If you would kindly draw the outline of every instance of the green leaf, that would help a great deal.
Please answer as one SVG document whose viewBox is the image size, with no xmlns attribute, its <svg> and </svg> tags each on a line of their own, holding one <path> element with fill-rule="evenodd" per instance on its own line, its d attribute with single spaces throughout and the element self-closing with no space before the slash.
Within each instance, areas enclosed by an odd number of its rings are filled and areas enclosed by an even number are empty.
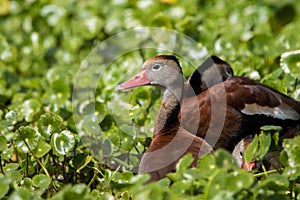
<svg viewBox="0 0 300 200">
<path fill-rule="evenodd" d="M 88 193 L 89 192 L 89 188 L 84 184 L 77 184 L 75 185 L 70 189 L 64 192 L 64 199 L 85 199 L 85 197 Z"/>
<path fill-rule="evenodd" d="M 260 134 L 255 136 L 251 143 L 249 144 L 244 153 L 244 158 L 246 162 L 250 162 L 254 160 L 261 160 L 268 151 L 271 144 L 272 139 L 270 134 L 265 134 L 264 132 Z M 269 129 L 267 126 L 266 129 Z"/>
<path fill-rule="evenodd" d="M 43 157 L 46 153 L 48 153 L 51 148 L 51 147 L 48 143 L 41 139 L 37 142 L 37 143 L 36 147 L 33 150 L 34 155 L 39 158 Z"/>
<path fill-rule="evenodd" d="M 0 136 L 0 152 L 1 152 L 7 148 L 7 141 L 5 137 L 1 135 Z"/>
<path fill-rule="evenodd" d="M 21 112 L 24 116 L 26 121 L 29 122 L 33 121 L 33 119 L 38 112 L 39 112 L 41 108 L 41 104 L 38 100 L 34 99 L 31 99 L 27 100 L 23 103 L 21 108 Z"/>
<path fill-rule="evenodd" d="M 37 174 L 39 175 L 35 175 L 32 180 L 32 184 L 36 187 L 42 190 L 42 191 L 46 190 L 46 189 L 49 185 L 51 181 L 49 177 L 43 174 Z"/>
<path fill-rule="evenodd" d="M 192 163 L 193 161 L 194 160 L 192 155 L 190 154 L 185 155 L 183 158 L 181 158 L 177 164 L 177 166 L 176 167 L 178 172 L 182 172 L 184 170 L 188 169 Z"/>
<path fill-rule="evenodd" d="M 68 131 L 69 130 L 65 130 L 59 133 L 54 133 L 51 138 L 51 147 L 55 154 L 60 155 L 65 155 L 74 148 L 75 142 L 75 138 L 72 132 Z"/>
<path fill-rule="evenodd" d="M 217 168 L 216 160 L 214 156 L 210 154 L 209 154 L 205 156 L 200 158 L 197 165 L 197 171 L 204 177 L 208 177 L 212 175 L 210 174 L 213 174 Z"/>
<path fill-rule="evenodd" d="M 0 197 L 1 199 L 4 198 L 4 197 L 7 193 L 9 191 L 10 185 L 9 187 L 10 182 L 6 180 L 5 181 L 6 177 L 1 177 L 0 180 L 0 189 L 1 187 L 0 192 Z"/>
<path fill-rule="evenodd" d="M 294 51 L 286 52 L 281 55 L 280 64 L 280 66 L 285 73 L 290 74 L 294 77 L 299 79 L 300 77 L 299 73 L 300 69 L 300 50 L 296 50 Z"/>
<path fill-rule="evenodd" d="M 216 159 L 216 165 L 220 168 L 231 168 L 236 166 L 236 164 L 232 158 L 232 156 L 229 152 L 222 149 L 218 149 L 214 154 Z"/>
<path fill-rule="evenodd" d="M 32 191 L 22 188 L 19 188 L 21 189 L 16 190 L 9 196 L 8 200 L 22 199 L 23 200 L 37 200 L 38 198 L 38 197 L 36 193 L 32 193 Z"/>
<path fill-rule="evenodd" d="M 59 132 L 62 127 L 62 121 L 61 117 L 53 113 L 48 113 L 41 115 L 38 121 L 37 120 L 37 125 L 39 132 L 44 137 L 47 139 L 49 139 L 53 133 L 58 132 Z"/>
<path fill-rule="evenodd" d="M 20 127 L 17 133 L 19 134 L 16 137 L 15 144 L 18 149 L 24 153 L 28 153 L 35 148 L 39 139 L 39 136 L 36 131 L 32 128 L 28 126 L 24 127 L 25 126 Z"/>
<path fill-rule="evenodd" d="M 300 149 L 299 143 L 300 145 L 300 136 L 296 136 L 295 138 L 291 139 L 285 139 L 283 142 L 283 147 L 288 157 L 288 165 L 284 170 L 284 174 L 286 174 L 291 180 L 295 180 L 300 177 L 300 159 L 299 155 Z"/>
</svg>

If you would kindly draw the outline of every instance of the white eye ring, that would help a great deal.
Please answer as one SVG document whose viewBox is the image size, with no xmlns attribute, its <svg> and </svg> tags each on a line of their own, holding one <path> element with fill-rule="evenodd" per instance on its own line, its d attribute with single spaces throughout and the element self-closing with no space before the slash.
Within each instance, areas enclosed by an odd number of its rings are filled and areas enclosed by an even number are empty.
<svg viewBox="0 0 300 200">
<path fill-rule="evenodd" d="M 161 65 L 157 64 L 156 64 L 152 67 L 152 71 L 158 71 L 163 67 Z"/>
</svg>

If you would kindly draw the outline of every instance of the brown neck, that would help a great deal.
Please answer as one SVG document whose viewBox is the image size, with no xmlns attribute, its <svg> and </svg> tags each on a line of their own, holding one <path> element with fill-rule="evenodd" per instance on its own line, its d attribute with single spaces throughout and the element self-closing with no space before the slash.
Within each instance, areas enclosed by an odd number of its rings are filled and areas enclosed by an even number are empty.
<svg viewBox="0 0 300 200">
<path fill-rule="evenodd" d="M 180 110 L 183 92 L 183 88 L 181 87 L 176 87 L 178 88 L 170 89 L 166 89 L 162 90 L 162 101 L 158 115 L 155 124 L 154 131 L 154 135 L 161 134 L 165 135 L 166 134 L 171 134 L 169 130 L 172 130 L 172 128 L 179 127 L 180 125 L 178 118 L 178 115 Z"/>
</svg>

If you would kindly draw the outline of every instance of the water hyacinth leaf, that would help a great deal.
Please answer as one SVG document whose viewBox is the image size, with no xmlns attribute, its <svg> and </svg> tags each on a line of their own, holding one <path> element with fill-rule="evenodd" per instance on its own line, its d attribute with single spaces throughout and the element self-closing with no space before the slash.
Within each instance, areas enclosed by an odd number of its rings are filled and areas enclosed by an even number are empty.
<svg viewBox="0 0 300 200">
<path fill-rule="evenodd" d="M 30 188 L 32 185 L 32 179 L 28 177 L 27 177 L 23 179 L 23 184 L 25 187 L 26 188 Z"/>
<path fill-rule="evenodd" d="M 36 187 L 42 190 L 43 191 L 48 187 L 51 181 L 49 177 L 43 174 L 37 174 L 39 175 L 35 175 L 32 180 L 32 184 Z"/>
<path fill-rule="evenodd" d="M 48 113 L 41 115 L 37 123 L 38 130 L 44 138 L 49 139 L 52 133 L 59 132 L 62 127 L 62 121 L 61 117 L 53 113 Z"/>
<path fill-rule="evenodd" d="M 232 158 L 232 155 L 228 152 L 224 150 L 220 149 L 221 150 L 217 150 L 214 154 L 216 158 L 216 165 L 221 168 L 231 168 L 236 166 L 236 164 Z"/>
<path fill-rule="evenodd" d="M 205 156 L 200 158 L 197 164 L 197 169 L 202 176 L 204 177 L 208 177 L 215 172 L 216 169 L 217 171 L 216 159 L 213 155 L 209 154 Z"/>
<path fill-rule="evenodd" d="M 17 119 L 17 112 L 13 110 L 9 111 L 9 112 L 5 114 L 5 120 L 6 120 L 8 121 L 12 124 L 16 123 Z"/>
<path fill-rule="evenodd" d="M 50 87 L 51 89 L 50 93 L 50 97 L 53 101 L 59 105 L 63 104 L 67 101 L 70 96 L 70 90 L 69 86 L 66 82 L 65 80 L 58 80 L 54 82 L 53 82 Z"/>
<path fill-rule="evenodd" d="M 4 199 L 3 198 L 7 193 L 9 189 L 10 188 L 9 183 L 5 182 L 5 177 L 2 177 L 0 180 L 0 189 L 1 187 L 0 194 L 0 199 Z"/>
<path fill-rule="evenodd" d="M 24 101 L 24 103 L 23 103 L 21 108 L 21 112 L 24 116 L 26 121 L 29 122 L 33 121 L 34 116 L 39 112 L 41 108 L 41 104 L 38 100 L 34 99 L 31 99 Z"/>
<path fill-rule="evenodd" d="M 220 191 L 228 192 L 228 195 L 232 198 L 236 193 L 240 192 L 243 188 L 247 188 L 251 186 L 252 185 L 254 181 L 254 177 L 246 171 L 244 170 L 237 170 L 239 171 L 234 171 L 230 173 L 223 171 L 221 171 L 213 178 L 212 183 L 213 187 L 211 188 L 209 196 L 212 197 L 219 194 Z"/>
<path fill-rule="evenodd" d="M 261 160 L 268 151 L 270 147 L 272 139 L 270 134 L 265 134 L 264 132 L 256 136 L 255 134 L 255 136 L 253 140 L 247 147 L 244 153 L 244 158 L 246 162 L 250 162 L 254 160 Z"/>
<path fill-rule="evenodd" d="M 73 187 L 65 191 L 64 196 L 65 197 L 67 197 L 69 199 L 86 199 L 85 197 L 88 193 L 89 192 L 89 188 L 84 184 L 77 184 L 73 186 L 71 186 Z"/>
<path fill-rule="evenodd" d="M 261 160 L 263 157 L 268 151 L 271 144 L 271 136 L 268 132 L 266 135 L 264 131 L 262 134 L 259 134 L 259 145 L 260 143 L 258 154 L 258 156 Z"/>
<path fill-rule="evenodd" d="M 300 149 L 299 143 L 300 145 L 300 136 L 296 136 L 295 138 L 291 139 L 285 139 L 283 142 L 283 147 L 288 157 L 288 166 L 285 168 L 284 173 L 285 174 L 290 177 L 291 180 L 295 180 L 300 177 L 300 159 L 299 155 Z"/>
<path fill-rule="evenodd" d="M 106 107 L 103 103 L 97 102 L 95 103 L 93 102 L 86 101 L 80 105 L 80 114 L 84 116 L 87 116 L 96 117 L 98 123 L 102 122 L 105 117 L 107 113 L 107 111 Z"/>
<path fill-rule="evenodd" d="M 73 133 L 67 130 L 65 130 L 59 133 L 54 133 L 51 138 L 51 146 L 54 153 L 60 156 L 65 155 L 70 151 L 72 150 L 75 144 L 75 138 Z"/>
<path fill-rule="evenodd" d="M 7 141 L 5 137 L 1 135 L 0 136 L 0 152 L 1 152 L 7 148 Z"/>
<path fill-rule="evenodd" d="M 36 147 L 33 150 L 34 155 L 39 158 L 44 156 L 47 152 L 48 153 L 51 148 L 51 147 L 48 143 L 43 140 L 40 139 L 37 143 Z"/>
<path fill-rule="evenodd" d="M 5 173 L 12 172 L 14 171 L 15 173 L 15 171 L 19 166 L 19 164 L 17 163 L 7 163 L 9 164 L 5 164 L 5 166 L 3 168 Z M 15 174 L 10 173 L 13 175 Z"/>
<path fill-rule="evenodd" d="M 267 177 L 269 178 L 265 180 L 257 183 L 253 188 L 252 190 L 256 196 L 257 194 L 256 199 L 274 199 L 270 196 L 275 195 L 273 196 L 281 195 L 285 195 L 286 197 L 286 194 L 285 194 L 289 184 L 289 182 L 286 178 L 279 174 L 272 174 Z"/>
<path fill-rule="evenodd" d="M 9 196 L 8 200 L 12 200 L 19 199 L 25 200 L 29 199 L 31 200 L 35 200 L 39 199 L 37 194 L 36 193 L 32 193 L 30 190 L 23 188 L 18 189 L 20 190 L 16 190 Z"/>
<path fill-rule="evenodd" d="M 85 39 L 90 39 L 94 37 L 98 34 L 99 34 L 99 30 L 104 26 L 104 21 L 100 18 L 96 16 L 92 16 L 94 17 L 90 17 L 83 20 L 77 21 L 76 21 L 71 25 L 74 27 L 74 31 L 76 31 L 79 36 Z M 81 28 L 78 28 L 79 27 Z"/>
<path fill-rule="evenodd" d="M 177 167 L 177 171 L 182 171 L 186 169 L 192 164 L 193 160 L 193 158 L 191 154 L 188 154 L 186 155 L 182 158 L 180 160 L 177 164 L 176 169 Z"/>
<path fill-rule="evenodd" d="M 35 148 L 39 139 L 39 136 L 37 132 L 32 128 L 28 126 L 24 127 L 25 126 L 21 127 L 20 127 L 17 133 L 18 133 L 15 140 L 15 144 L 18 149 L 19 150 L 24 153 L 28 153 Z M 29 148 L 31 149 L 28 149 Z"/>
<path fill-rule="evenodd" d="M 294 77 L 296 78 L 300 78 L 300 73 L 299 75 L 300 67 L 300 50 L 298 50 L 294 51 L 286 52 L 281 55 L 280 62 L 280 66 L 282 69 L 286 74 L 290 74 Z"/>
</svg>

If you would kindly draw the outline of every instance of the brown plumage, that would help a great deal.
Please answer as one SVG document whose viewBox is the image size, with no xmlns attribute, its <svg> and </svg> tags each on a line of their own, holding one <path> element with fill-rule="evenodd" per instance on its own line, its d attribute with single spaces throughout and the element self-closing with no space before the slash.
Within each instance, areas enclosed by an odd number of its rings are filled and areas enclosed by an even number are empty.
<svg viewBox="0 0 300 200">
<path fill-rule="evenodd" d="M 183 92 L 183 79 L 180 65 L 176 57 L 170 56 L 157 56 L 147 60 L 143 65 L 142 70 L 139 74 L 132 79 L 120 85 L 118 89 L 126 89 L 138 86 L 147 85 L 153 85 L 161 89 L 162 93 L 162 103 L 155 123 L 153 139 L 149 147 L 143 156 L 139 166 L 139 173 L 149 173 L 151 177 L 150 181 L 158 180 L 166 176 L 167 173 L 175 171 L 178 160 L 187 153 L 191 153 L 194 159 L 191 167 L 196 166 L 199 157 L 214 151 L 202 138 L 197 137 L 188 131 L 181 127 L 178 118 L 178 114 L 180 110 L 180 104 L 182 100 Z"/>
<path fill-rule="evenodd" d="M 207 142 L 215 148 L 221 147 L 232 151 L 235 146 L 245 135 L 258 134 L 261 126 L 268 125 L 278 125 L 283 127 L 283 133 L 287 131 L 287 128 L 294 127 L 300 124 L 300 102 L 296 101 L 285 95 L 265 85 L 257 83 L 247 78 L 234 76 L 223 82 L 213 86 L 195 96 L 183 99 L 180 116 L 183 126 L 191 132 L 197 132 L 197 136 L 205 138 Z"/>
</svg>

